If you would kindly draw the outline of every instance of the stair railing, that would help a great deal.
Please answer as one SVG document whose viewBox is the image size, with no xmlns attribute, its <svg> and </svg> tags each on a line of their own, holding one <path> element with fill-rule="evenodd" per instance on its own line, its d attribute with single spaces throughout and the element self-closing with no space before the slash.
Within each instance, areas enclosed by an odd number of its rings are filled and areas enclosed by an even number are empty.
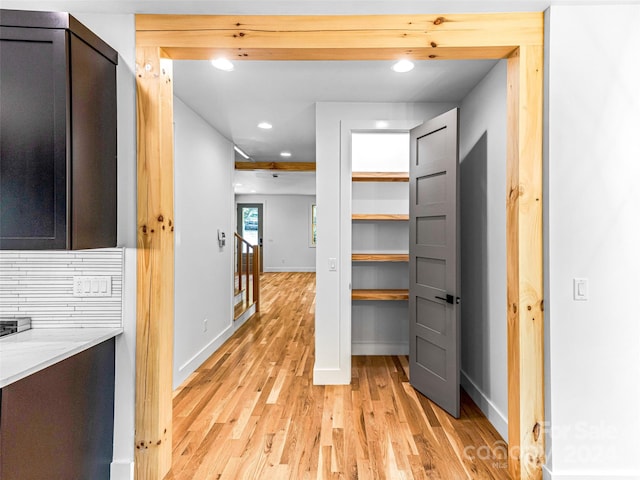
<svg viewBox="0 0 640 480">
<path fill-rule="evenodd" d="M 235 260 L 234 289 L 236 297 L 241 296 L 241 302 L 236 303 L 234 318 L 236 319 L 252 306 L 255 304 L 255 312 L 259 313 L 260 299 L 260 247 L 257 245 L 253 245 L 237 233 L 234 233 L 235 251 Z"/>
</svg>

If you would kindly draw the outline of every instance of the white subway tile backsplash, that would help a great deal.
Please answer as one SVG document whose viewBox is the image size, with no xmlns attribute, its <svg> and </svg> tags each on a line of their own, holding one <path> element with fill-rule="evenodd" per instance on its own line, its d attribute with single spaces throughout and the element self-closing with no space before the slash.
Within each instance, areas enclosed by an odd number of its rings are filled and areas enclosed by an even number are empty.
<svg viewBox="0 0 640 480">
<path fill-rule="evenodd" d="M 124 252 L 122 248 L 67 252 L 63 251 L 0 251 L 0 315 L 9 316 L 16 315 L 31 316 L 33 328 L 89 327 L 100 328 L 118 328 L 122 326 L 122 305 Z M 112 285 L 112 295 L 108 297 L 73 297 L 73 276 L 104 276 L 111 275 Z"/>
</svg>

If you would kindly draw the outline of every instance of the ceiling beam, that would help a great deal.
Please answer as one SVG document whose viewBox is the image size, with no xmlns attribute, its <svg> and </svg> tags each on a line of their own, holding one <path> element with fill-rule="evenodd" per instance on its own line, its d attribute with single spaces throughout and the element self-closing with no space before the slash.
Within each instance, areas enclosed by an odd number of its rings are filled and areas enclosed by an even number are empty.
<svg viewBox="0 0 640 480">
<path fill-rule="evenodd" d="M 288 171 L 297 172 L 316 171 L 316 162 L 235 162 L 235 169 L 245 171 L 265 170 L 278 171 Z"/>
<path fill-rule="evenodd" d="M 405 57 L 420 59 L 505 58 L 514 51 L 514 45 L 542 45 L 541 13 L 505 13 L 501 14 L 406 15 L 388 16 L 284 16 L 280 17 L 238 16 L 136 15 L 137 47 L 162 45 L 164 51 L 171 59 L 209 59 L 221 55 L 237 60 L 387 60 Z"/>
</svg>

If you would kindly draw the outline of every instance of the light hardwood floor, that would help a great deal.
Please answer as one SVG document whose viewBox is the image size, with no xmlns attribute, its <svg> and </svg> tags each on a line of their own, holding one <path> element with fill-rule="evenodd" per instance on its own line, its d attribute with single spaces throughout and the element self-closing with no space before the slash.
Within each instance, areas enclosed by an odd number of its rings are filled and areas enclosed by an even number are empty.
<svg viewBox="0 0 640 480">
<path fill-rule="evenodd" d="M 454 419 L 413 389 L 408 382 L 408 359 L 404 357 L 353 357 L 352 383 L 345 386 L 313 386 L 315 275 L 311 273 L 268 273 L 263 275 L 261 313 L 248 321 L 174 393 L 174 428 L 172 468 L 166 480 L 215 479 L 389 479 L 508 479 L 504 441 L 463 391 L 461 419 Z"/>
</svg>

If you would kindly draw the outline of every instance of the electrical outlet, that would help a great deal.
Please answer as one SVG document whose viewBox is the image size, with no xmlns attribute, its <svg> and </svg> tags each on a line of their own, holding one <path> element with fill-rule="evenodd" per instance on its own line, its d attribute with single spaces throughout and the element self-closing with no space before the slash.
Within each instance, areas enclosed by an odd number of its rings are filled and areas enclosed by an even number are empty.
<svg viewBox="0 0 640 480">
<path fill-rule="evenodd" d="M 111 276 L 73 276 L 73 297 L 110 297 L 112 294 L 112 280 Z"/>
<path fill-rule="evenodd" d="M 207 332 L 208 328 L 208 320 L 206 317 L 203 321 L 203 331 L 206 332 Z"/>
</svg>

